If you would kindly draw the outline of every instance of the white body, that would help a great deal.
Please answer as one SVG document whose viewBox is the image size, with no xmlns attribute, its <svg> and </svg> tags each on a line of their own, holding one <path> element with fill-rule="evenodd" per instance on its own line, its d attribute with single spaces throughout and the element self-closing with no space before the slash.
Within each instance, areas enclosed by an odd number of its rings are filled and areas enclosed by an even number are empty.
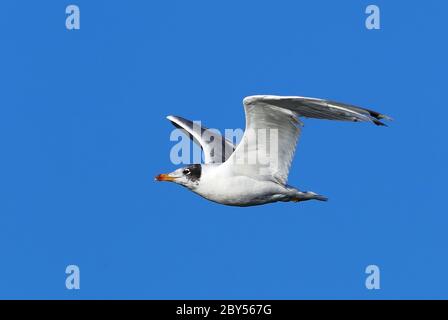
<svg viewBox="0 0 448 320">
<path fill-rule="evenodd" d="M 202 173 L 200 183 L 190 188 L 194 192 L 207 199 L 215 202 L 227 205 L 240 206 L 258 205 L 278 201 L 288 201 L 295 196 L 298 196 L 299 191 L 293 188 L 289 188 L 271 181 L 262 180 L 258 180 L 251 177 L 242 175 L 238 176 L 234 176 L 230 175 L 226 167 L 219 165 L 202 165 Z"/>
</svg>

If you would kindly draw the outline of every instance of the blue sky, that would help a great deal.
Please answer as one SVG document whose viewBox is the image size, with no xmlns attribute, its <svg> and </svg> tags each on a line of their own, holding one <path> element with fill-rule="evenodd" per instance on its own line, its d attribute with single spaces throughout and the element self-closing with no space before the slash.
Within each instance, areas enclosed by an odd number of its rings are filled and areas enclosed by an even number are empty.
<svg viewBox="0 0 448 320">
<path fill-rule="evenodd" d="M 446 76 L 447 72 L 446 15 L 448 4 L 442 1 L 114 1 L 7 1 L 0 3 L 1 66 L 0 123 L 1 156 L 0 161 L 0 298 L 54 298 L 58 299 L 247 298 L 260 299 L 337 298 L 341 299 L 448 298 L 447 215 L 446 190 L 448 152 L 446 146 Z M 391 115 L 395 120 L 389 127 L 311 120 L 307 121 L 290 174 L 289 184 L 329 196 L 329 202 L 281 203 L 249 208 L 227 207 L 211 203 L 176 185 L 153 182 L 154 175 L 175 169 L 169 158 L 171 125 L 164 117 L 169 114 L 180 115 L 219 129 L 244 127 L 243 97 L 254 94 L 304 95 L 357 104 Z M 69 31 L 65 28 L 65 7 L 74 2 L 81 10 L 81 30 Z M 364 25 L 366 6 L 373 3 L 381 8 L 381 29 L 368 31 Z M 81 290 L 65 289 L 65 266 L 76 263 L 81 269 Z M 372 263 L 381 269 L 381 290 L 365 289 L 365 268 Z"/>
</svg>

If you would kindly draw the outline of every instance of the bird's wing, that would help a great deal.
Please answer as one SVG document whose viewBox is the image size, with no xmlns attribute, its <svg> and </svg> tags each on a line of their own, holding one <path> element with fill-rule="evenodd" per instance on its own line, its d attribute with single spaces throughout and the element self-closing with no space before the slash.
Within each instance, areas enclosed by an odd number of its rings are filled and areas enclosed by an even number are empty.
<svg viewBox="0 0 448 320">
<path fill-rule="evenodd" d="M 228 140 L 223 137 L 217 132 L 202 126 L 198 123 L 193 122 L 184 118 L 170 115 L 166 118 L 176 127 L 182 130 L 187 135 L 197 144 L 201 147 L 204 153 L 205 161 L 206 164 L 211 163 L 223 163 L 228 159 L 235 149 L 235 146 Z"/>
<path fill-rule="evenodd" d="M 246 117 L 246 130 L 240 143 L 226 163 L 234 175 L 245 175 L 263 179 L 273 180 L 282 184 L 286 184 L 290 166 L 295 152 L 296 144 L 301 132 L 302 123 L 298 117 L 360 122 L 360 121 L 371 122 L 377 125 L 385 125 L 379 120 L 384 119 L 390 120 L 390 118 L 374 111 L 354 106 L 321 99 L 292 96 L 280 96 L 265 95 L 247 97 L 243 100 Z"/>
</svg>

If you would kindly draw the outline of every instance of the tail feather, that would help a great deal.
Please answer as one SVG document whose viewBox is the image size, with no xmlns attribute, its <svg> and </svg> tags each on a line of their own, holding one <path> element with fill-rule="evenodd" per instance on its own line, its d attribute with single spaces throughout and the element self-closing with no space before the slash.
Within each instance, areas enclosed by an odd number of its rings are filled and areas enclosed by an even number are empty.
<svg viewBox="0 0 448 320">
<path fill-rule="evenodd" d="M 314 195 L 311 199 L 315 200 L 324 201 L 328 201 L 328 198 L 326 196 L 320 195 Z"/>
<path fill-rule="evenodd" d="M 324 201 L 328 201 L 328 198 L 322 195 L 317 194 L 313 192 L 299 192 L 292 200 L 292 201 L 296 202 L 312 200 Z"/>
</svg>

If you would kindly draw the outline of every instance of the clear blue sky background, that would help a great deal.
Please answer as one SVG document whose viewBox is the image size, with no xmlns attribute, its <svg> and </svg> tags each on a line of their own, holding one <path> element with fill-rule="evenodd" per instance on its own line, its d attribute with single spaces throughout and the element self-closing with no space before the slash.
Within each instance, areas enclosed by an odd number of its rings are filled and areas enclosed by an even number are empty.
<svg viewBox="0 0 448 320">
<path fill-rule="evenodd" d="M 448 298 L 447 143 L 447 3 L 443 1 L 104 1 L 8 1 L 0 3 L 0 145 L 0 298 L 369 298 Z M 164 117 L 169 114 L 180 115 L 219 129 L 244 127 L 243 96 L 253 94 L 306 95 L 342 101 L 375 109 L 396 118 L 389 127 L 313 120 L 307 121 L 290 174 L 289 184 L 328 195 L 330 202 L 282 203 L 250 208 L 232 208 L 211 203 L 174 184 L 154 183 L 153 176 L 176 168 L 169 159 L 171 125 Z M 70 31 L 65 29 L 65 7 L 73 2 L 81 8 L 81 31 Z M 71 263 L 81 266 L 81 291 L 65 290 L 65 267 Z M 381 290 L 371 292 L 364 287 L 366 265 L 375 264 L 381 268 Z M 364 25 L 366 6 L 373 3 L 381 7 L 381 30 L 369 31 Z"/>
</svg>

